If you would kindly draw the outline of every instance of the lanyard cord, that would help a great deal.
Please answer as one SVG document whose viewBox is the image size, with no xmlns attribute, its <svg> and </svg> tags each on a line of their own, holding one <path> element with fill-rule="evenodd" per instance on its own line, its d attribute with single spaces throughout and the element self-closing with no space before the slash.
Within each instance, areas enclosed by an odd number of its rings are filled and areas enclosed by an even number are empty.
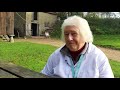
<svg viewBox="0 0 120 90">
<path fill-rule="evenodd" d="M 75 68 L 72 60 L 71 61 L 71 69 L 73 78 L 77 78 L 78 72 L 80 68 L 81 64 L 81 63 L 83 60 L 83 54 L 82 54 L 79 59 L 78 63 L 77 64 Z"/>
</svg>

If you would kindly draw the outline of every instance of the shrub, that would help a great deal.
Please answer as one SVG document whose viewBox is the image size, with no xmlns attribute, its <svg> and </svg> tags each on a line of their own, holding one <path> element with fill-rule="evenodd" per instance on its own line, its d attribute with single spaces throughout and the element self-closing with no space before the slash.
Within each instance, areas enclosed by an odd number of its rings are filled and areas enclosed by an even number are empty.
<svg viewBox="0 0 120 90">
<path fill-rule="evenodd" d="M 94 35 L 95 34 L 120 34 L 120 29 L 119 31 L 120 25 L 120 19 L 107 18 L 103 19 L 95 18 L 85 18 L 87 19 L 91 29 Z"/>
<path fill-rule="evenodd" d="M 101 35 L 101 34 L 105 35 L 109 35 L 113 34 L 111 35 L 120 34 L 120 19 L 107 18 L 103 19 L 97 18 L 86 18 L 86 21 L 87 19 L 90 26 L 91 30 L 93 33 L 93 34 L 97 34 Z M 53 31 L 50 33 L 52 38 L 55 38 L 60 39 L 61 37 L 61 25 L 63 22 L 63 20 L 59 21 L 57 21 L 53 27 Z"/>
<path fill-rule="evenodd" d="M 60 39 L 61 37 L 61 26 L 63 22 L 64 21 L 58 21 L 54 24 L 53 29 L 53 30 L 50 34 L 52 38 L 55 38 Z"/>
</svg>

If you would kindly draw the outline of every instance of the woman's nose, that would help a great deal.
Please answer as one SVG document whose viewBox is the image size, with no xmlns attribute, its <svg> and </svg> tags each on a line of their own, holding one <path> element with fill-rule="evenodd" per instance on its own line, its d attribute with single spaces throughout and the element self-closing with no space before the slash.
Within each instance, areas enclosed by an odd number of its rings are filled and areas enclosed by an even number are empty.
<svg viewBox="0 0 120 90">
<path fill-rule="evenodd" d="M 68 38 L 69 40 L 73 40 L 73 36 L 70 34 L 69 33 Z"/>
</svg>

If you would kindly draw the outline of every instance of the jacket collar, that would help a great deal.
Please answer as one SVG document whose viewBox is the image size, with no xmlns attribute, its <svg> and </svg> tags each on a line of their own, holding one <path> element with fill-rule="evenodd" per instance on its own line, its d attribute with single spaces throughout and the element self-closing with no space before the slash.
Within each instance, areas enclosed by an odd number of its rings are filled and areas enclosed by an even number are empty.
<svg viewBox="0 0 120 90">
<path fill-rule="evenodd" d="M 67 56 L 71 57 L 70 52 L 69 54 L 69 50 L 65 44 L 60 50 L 60 51 L 63 55 L 67 55 Z M 79 54 L 85 54 L 87 52 L 89 45 L 89 43 L 87 43 L 86 42 L 85 47 L 81 53 Z"/>
</svg>

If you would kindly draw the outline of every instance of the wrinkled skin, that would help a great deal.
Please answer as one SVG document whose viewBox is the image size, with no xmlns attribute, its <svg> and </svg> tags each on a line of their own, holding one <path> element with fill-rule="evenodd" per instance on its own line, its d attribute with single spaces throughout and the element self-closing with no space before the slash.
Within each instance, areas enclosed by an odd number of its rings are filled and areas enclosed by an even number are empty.
<svg viewBox="0 0 120 90">
<path fill-rule="evenodd" d="M 81 36 L 79 29 L 75 26 L 66 26 L 64 30 L 64 34 L 66 46 L 68 47 L 70 51 L 77 51 L 81 49 L 83 47 L 85 43 Z"/>
</svg>

